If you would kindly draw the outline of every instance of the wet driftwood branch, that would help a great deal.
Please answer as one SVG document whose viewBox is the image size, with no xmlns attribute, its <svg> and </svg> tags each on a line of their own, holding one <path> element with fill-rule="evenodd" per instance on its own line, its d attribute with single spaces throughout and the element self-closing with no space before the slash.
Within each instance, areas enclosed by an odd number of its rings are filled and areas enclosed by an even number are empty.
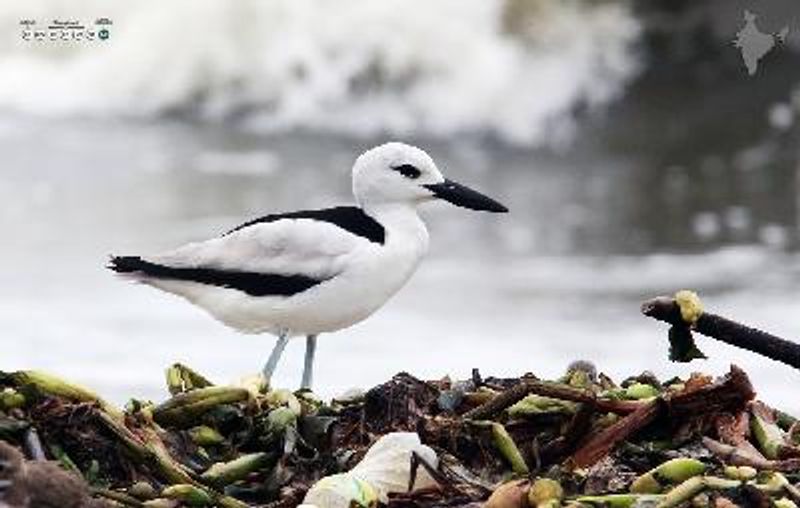
<svg viewBox="0 0 800 508">
<path fill-rule="evenodd" d="M 748 350 L 800 369 L 800 344 L 779 337 L 708 312 L 704 312 L 697 320 L 692 329 L 703 335 L 713 338 L 734 346 Z M 674 326 L 686 326 L 681 315 L 680 308 L 673 298 L 661 296 L 647 301 L 642 304 L 641 311 L 645 315 L 670 324 Z"/>
<path fill-rule="evenodd" d="M 590 438 L 572 457 L 572 462 L 578 467 L 588 467 L 607 455 L 616 445 L 629 438 L 654 421 L 663 411 L 663 402 L 657 399 L 643 405 L 634 412 Z"/>
<path fill-rule="evenodd" d="M 744 408 L 747 402 L 755 398 L 755 391 L 746 373 L 736 365 L 731 365 L 729 373 L 720 381 L 693 391 L 681 392 L 665 399 L 670 416 L 675 417 L 693 416 L 699 414 L 711 414 L 719 412 L 735 412 Z"/>
<path fill-rule="evenodd" d="M 543 446 L 540 452 L 540 462 L 548 464 L 553 463 L 565 456 L 572 454 L 576 449 L 583 437 L 589 432 L 595 412 L 595 408 L 588 404 L 580 404 L 577 410 L 561 435 Z"/>
</svg>

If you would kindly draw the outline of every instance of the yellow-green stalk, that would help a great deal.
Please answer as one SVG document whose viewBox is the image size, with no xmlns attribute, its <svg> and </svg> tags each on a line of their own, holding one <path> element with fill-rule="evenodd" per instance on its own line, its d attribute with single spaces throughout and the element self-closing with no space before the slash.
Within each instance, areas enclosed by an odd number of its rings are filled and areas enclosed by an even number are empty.
<svg viewBox="0 0 800 508">
<path fill-rule="evenodd" d="M 220 387 L 212 386 L 178 394 L 152 409 L 153 419 L 161 425 L 185 427 L 197 422 L 200 416 L 218 406 L 247 400 L 250 396 L 247 389 L 235 387 Z"/>
<path fill-rule="evenodd" d="M 664 489 L 665 485 L 672 483 L 679 483 L 693 477 L 704 473 L 707 467 L 701 462 L 695 459 L 689 458 L 677 458 L 666 461 L 655 468 L 640 476 L 632 483 L 630 490 L 632 493 L 645 494 L 654 494 L 659 493 Z"/>
<path fill-rule="evenodd" d="M 188 432 L 193 442 L 198 445 L 203 447 L 220 445 L 224 442 L 225 438 L 215 429 L 205 425 L 202 425 L 191 428 Z"/>
<path fill-rule="evenodd" d="M 718 490 L 725 490 L 739 487 L 743 483 L 739 481 L 715 477 L 695 476 L 681 483 L 666 493 L 656 508 L 674 508 L 690 500 L 705 489 Z"/>
<path fill-rule="evenodd" d="M 751 428 L 761 451 L 768 459 L 778 459 L 781 448 L 786 444 L 783 432 L 776 423 L 768 421 L 756 412 L 753 412 L 751 419 Z"/>
<path fill-rule="evenodd" d="M 607 495 L 583 496 L 574 499 L 582 505 L 588 505 L 593 507 L 612 508 L 630 508 L 638 503 L 645 502 L 657 502 L 663 496 L 646 494 L 609 494 Z"/>
<path fill-rule="evenodd" d="M 103 400 L 96 394 L 90 390 L 76 384 L 68 382 L 53 375 L 39 371 L 30 370 L 28 371 L 19 371 L 9 374 L 11 379 L 23 393 L 28 392 L 35 394 L 62 398 L 74 402 L 87 402 L 97 404 L 101 409 L 117 418 L 122 420 L 122 414 L 119 409 Z"/>
<path fill-rule="evenodd" d="M 649 384 L 639 383 L 634 383 L 626 388 L 624 393 L 625 399 L 640 400 L 653 398 L 659 396 L 659 390 L 655 387 Z"/>
<path fill-rule="evenodd" d="M 206 483 L 219 487 L 233 483 L 246 477 L 251 473 L 260 469 L 268 464 L 269 458 L 268 454 L 259 452 L 243 455 L 229 462 L 221 462 L 213 464 L 208 470 L 201 475 L 201 480 Z"/>
<path fill-rule="evenodd" d="M 525 397 L 511 406 L 506 410 L 510 418 L 522 418 L 529 415 L 554 414 L 574 414 L 576 410 L 576 403 L 534 394 L 530 394 Z"/>
<path fill-rule="evenodd" d="M 522 475 L 529 473 L 529 469 L 516 444 L 503 425 L 496 422 L 489 422 L 491 429 L 493 442 L 495 446 L 501 454 L 509 463 L 514 473 Z"/>
<path fill-rule="evenodd" d="M 731 479 L 743 481 L 747 481 L 751 480 L 756 477 L 758 472 L 755 468 L 748 466 L 726 466 L 724 469 L 725 476 Z"/>
</svg>

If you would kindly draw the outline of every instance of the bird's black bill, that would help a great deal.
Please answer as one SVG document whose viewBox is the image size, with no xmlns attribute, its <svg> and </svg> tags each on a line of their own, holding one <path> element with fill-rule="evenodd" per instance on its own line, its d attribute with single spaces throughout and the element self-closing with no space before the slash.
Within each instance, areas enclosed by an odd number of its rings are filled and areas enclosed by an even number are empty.
<svg viewBox="0 0 800 508">
<path fill-rule="evenodd" d="M 508 212 L 507 208 L 498 202 L 478 192 L 456 182 L 447 179 L 442 183 L 423 185 L 428 189 L 432 191 L 435 196 L 458 206 L 474 210 L 502 213 Z"/>
</svg>

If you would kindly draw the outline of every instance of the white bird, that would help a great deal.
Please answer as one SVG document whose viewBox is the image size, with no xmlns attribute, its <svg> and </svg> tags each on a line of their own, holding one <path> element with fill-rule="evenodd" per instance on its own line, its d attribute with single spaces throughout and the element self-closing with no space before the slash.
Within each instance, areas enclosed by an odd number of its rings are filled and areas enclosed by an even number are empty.
<svg viewBox="0 0 800 508">
<path fill-rule="evenodd" d="M 417 211 L 419 205 L 439 198 L 468 209 L 507 213 L 503 205 L 477 192 L 443 177 L 432 158 L 422 149 L 392 141 L 369 150 L 357 157 L 352 172 L 353 192 L 357 205 L 268 215 L 245 223 L 216 238 L 186 245 L 165 253 L 149 256 L 112 256 L 108 268 L 124 276 L 185 298 L 228 326 L 245 333 L 269 333 L 277 336 L 277 341 L 263 369 L 263 375 L 268 383 L 291 336 L 305 335 L 307 339 L 301 388 L 311 389 L 317 335 L 340 330 L 363 320 L 378 309 L 408 281 L 428 249 L 429 238 L 427 230 Z"/>
</svg>

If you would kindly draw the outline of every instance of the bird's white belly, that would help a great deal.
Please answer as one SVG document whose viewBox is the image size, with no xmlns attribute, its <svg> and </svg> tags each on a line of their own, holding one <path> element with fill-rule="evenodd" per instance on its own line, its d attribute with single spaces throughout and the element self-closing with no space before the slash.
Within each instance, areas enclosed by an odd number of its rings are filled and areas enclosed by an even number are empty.
<svg viewBox="0 0 800 508">
<path fill-rule="evenodd" d="M 306 335 L 336 331 L 350 326 L 368 317 L 385 303 L 406 283 L 417 267 L 427 248 L 427 238 L 415 244 L 375 246 L 352 253 L 342 273 L 303 292 L 289 297 L 255 297 L 233 289 L 206 286 L 197 288 L 188 294 L 184 291 L 183 296 L 210 313 L 225 324 L 245 333 L 287 333 L 291 335 Z"/>
</svg>

